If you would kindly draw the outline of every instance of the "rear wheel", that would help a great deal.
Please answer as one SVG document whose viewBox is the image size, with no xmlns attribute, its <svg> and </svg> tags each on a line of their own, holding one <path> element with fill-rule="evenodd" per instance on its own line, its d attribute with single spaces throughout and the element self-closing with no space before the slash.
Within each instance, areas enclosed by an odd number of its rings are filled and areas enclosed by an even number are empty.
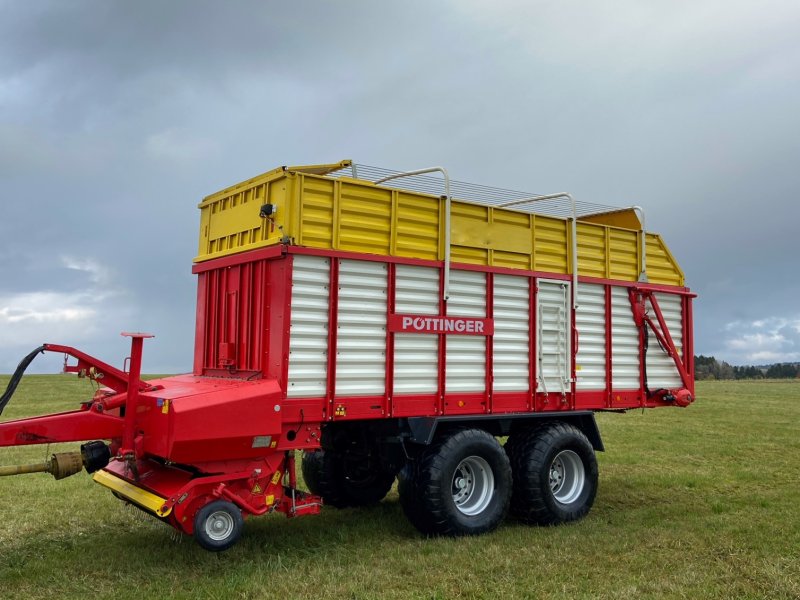
<svg viewBox="0 0 800 600">
<path fill-rule="evenodd" d="M 345 452 L 325 450 L 316 450 L 304 453 L 302 461 L 302 473 L 307 486 L 312 493 L 322 497 L 325 504 L 339 508 L 370 505 L 379 502 L 388 494 L 395 480 L 395 474 L 385 470 L 361 456 Z"/>
<path fill-rule="evenodd" d="M 505 446 L 513 471 L 513 489 L 510 509 L 513 516 L 527 523 L 547 525 L 563 523 L 580 519 L 589 512 L 596 496 L 598 477 L 598 468 L 593 448 L 584 434 L 574 426 L 564 423 L 548 423 L 536 429 L 514 433 Z"/>
<path fill-rule="evenodd" d="M 399 487 L 400 500 L 405 514 L 412 524 L 424 534 L 457 536 L 485 533 L 496 528 L 507 513 L 511 491 L 511 471 L 508 459 L 496 439 L 487 432 L 480 430 L 460 430 L 447 435 L 427 448 L 414 460 L 409 462 L 400 474 Z"/>
<path fill-rule="evenodd" d="M 243 518 L 240 509 L 231 502 L 220 500 L 204 505 L 197 513 L 194 520 L 194 536 L 199 545 L 208 551 L 220 551 L 225 550 L 235 544 L 241 536 L 243 525 Z"/>
</svg>

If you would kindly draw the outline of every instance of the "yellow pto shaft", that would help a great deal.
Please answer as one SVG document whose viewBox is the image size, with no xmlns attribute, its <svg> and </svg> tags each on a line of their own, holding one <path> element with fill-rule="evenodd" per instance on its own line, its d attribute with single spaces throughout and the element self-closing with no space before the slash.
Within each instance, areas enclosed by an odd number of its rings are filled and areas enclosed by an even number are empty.
<svg viewBox="0 0 800 600">
<path fill-rule="evenodd" d="M 32 473 L 44 472 L 52 474 L 58 480 L 72 475 L 81 471 L 83 467 L 83 460 L 80 452 L 54 453 L 49 460 L 41 463 L 25 465 L 5 466 L 0 466 L 0 476 L 7 476 Z"/>
</svg>

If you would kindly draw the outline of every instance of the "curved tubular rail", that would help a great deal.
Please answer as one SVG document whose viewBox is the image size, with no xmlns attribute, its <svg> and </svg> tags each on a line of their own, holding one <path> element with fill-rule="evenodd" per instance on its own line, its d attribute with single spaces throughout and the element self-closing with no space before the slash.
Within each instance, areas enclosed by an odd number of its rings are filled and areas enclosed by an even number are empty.
<svg viewBox="0 0 800 600">
<path fill-rule="evenodd" d="M 577 212 L 575 200 L 571 194 L 564 192 L 531 197 L 499 204 L 495 206 L 504 208 L 519 205 L 529 204 L 534 202 L 559 198 L 566 198 L 570 201 L 572 210 L 571 223 L 571 234 L 572 258 L 571 263 L 573 295 L 573 309 L 577 308 L 578 273 L 577 242 Z"/>
<path fill-rule="evenodd" d="M 450 264 L 451 250 L 450 246 L 451 236 L 451 203 L 450 180 L 447 170 L 442 167 L 439 166 L 394 174 L 375 181 L 374 184 L 380 184 L 395 179 L 435 172 L 439 172 L 443 175 L 445 186 L 445 231 L 444 254 L 444 281 L 443 298 L 445 302 L 449 299 L 450 269 Z"/>
</svg>

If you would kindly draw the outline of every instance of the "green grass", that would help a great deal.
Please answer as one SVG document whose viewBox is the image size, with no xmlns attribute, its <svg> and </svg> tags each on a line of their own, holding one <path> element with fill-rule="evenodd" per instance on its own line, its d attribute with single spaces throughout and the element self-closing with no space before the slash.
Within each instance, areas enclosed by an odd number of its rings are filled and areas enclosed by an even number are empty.
<svg viewBox="0 0 800 600">
<path fill-rule="evenodd" d="M 403 517 L 395 491 L 376 508 L 344 510 L 324 509 L 322 515 L 290 520 L 278 515 L 248 520 L 242 542 L 224 554 L 204 553 L 189 537 L 172 543 L 167 527 L 131 511 L 83 474 L 58 482 L 43 474 L 0 479 L 0 598 L 114 597 L 119 598 L 207 597 L 212 598 L 642 598 L 800 598 L 800 382 L 710 382 L 699 385 L 697 403 L 687 409 L 667 409 L 598 416 L 607 451 L 600 454 L 600 489 L 592 512 L 578 524 L 549 528 L 530 527 L 509 521 L 491 535 L 458 539 L 422 539 Z M 92 393 L 87 382 L 61 376 L 26 377 L 3 419 L 71 408 Z M 0 465 L 44 459 L 45 447 L 0 449 Z"/>
</svg>

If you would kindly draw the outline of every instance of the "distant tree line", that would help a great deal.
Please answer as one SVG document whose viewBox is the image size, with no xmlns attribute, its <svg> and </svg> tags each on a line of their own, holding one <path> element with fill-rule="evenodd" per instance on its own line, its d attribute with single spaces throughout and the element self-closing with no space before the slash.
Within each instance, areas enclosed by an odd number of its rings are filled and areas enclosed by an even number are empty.
<svg viewBox="0 0 800 600">
<path fill-rule="evenodd" d="M 766 366 L 733 366 L 712 356 L 695 356 L 695 376 L 697 380 L 729 380 L 775 378 L 800 378 L 800 363 L 778 363 Z"/>
</svg>

